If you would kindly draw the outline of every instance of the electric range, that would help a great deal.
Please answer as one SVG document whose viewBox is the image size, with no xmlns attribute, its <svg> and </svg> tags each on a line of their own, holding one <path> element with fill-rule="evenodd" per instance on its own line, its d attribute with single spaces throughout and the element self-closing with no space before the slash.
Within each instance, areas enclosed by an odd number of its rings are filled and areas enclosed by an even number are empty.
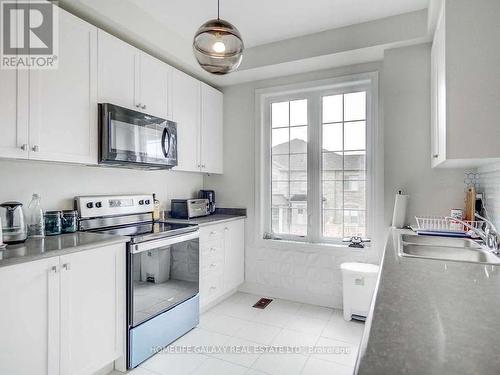
<svg viewBox="0 0 500 375">
<path fill-rule="evenodd" d="M 127 292 L 127 368 L 134 368 L 156 353 L 158 349 L 166 346 L 199 324 L 199 231 L 197 225 L 179 224 L 152 221 L 153 199 L 152 195 L 94 196 L 75 197 L 75 206 L 79 213 L 79 230 L 125 236 L 130 239 L 127 245 L 127 274 L 126 278 Z"/>
</svg>

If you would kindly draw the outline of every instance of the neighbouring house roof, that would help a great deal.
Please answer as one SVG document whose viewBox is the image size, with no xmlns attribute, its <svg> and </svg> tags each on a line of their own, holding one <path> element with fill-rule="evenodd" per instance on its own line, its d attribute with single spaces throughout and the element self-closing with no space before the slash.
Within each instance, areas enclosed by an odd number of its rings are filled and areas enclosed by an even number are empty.
<svg viewBox="0 0 500 375">
<path fill-rule="evenodd" d="M 303 171 L 307 170 L 307 142 L 300 139 L 292 139 L 291 141 L 276 145 L 272 149 L 273 158 L 272 159 L 273 167 L 276 169 L 286 171 Z M 361 152 L 346 154 L 344 158 L 341 152 L 328 152 L 327 150 L 323 150 L 323 170 L 333 171 L 338 170 L 360 170 L 360 166 L 364 165 L 365 161 L 365 156 L 364 152 Z M 289 152 L 294 155 L 287 157 Z M 284 155 L 281 157 L 278 155 Z"/>
</svg>

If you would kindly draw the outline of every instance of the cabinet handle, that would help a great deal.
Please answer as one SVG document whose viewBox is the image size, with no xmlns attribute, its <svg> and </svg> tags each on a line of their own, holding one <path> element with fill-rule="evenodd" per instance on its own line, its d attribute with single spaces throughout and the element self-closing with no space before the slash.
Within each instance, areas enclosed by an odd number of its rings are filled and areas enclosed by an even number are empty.
<svg viewBox="0 0 500 375">
<path fill-rule="evenodd" d="M 225 231 L 229 231 L 229 228 L 227 227 L 224 228 Z"/>
<path fill-rule="evenodd" d="M 146 105 L 142 105 L 141 107 L 142 109 L 146 109 L 148 107 Z"/>
<path fill-rule="evenodd" d="M 210 252 L 215 252 L 216 250 L 216 248 L 212 248 L 214 247 L 210 248 Z"/>
<path fill-rule="evenodd" d="M 433 157 L 433 158 L 437 158 L 440 156 L 438 154 L 434 154 Z"/>
<path fill-rule="evenodd" d="M 200 166 L 203 168 L 207 168 L 206 167 L 204 164 Z"/>
<path fill-rule="evenodd" d="M 71 263 L 66 263 L 62 265 L 63 269 L 66 269 L 64 270 L 69 271 L 71 267 L 70 264 Z"/>
<path fill-rule="evenodd" d="M 218 233 L 216 231 L 212 231 L 211 230 L 210 235 L 214 235 Z"/>
<path fill-rule="evenodd" d="M 212 268 L 216 267 L 216 264 L 215 263 L 211 263 L 210 266 Z"/>
<path fill-rule="evenodd" d="M 141 104 L 139 103 L 135 105 L 137 109 L 138 108 L 141 108 Z"/>
<path fill-rule="evenodd" d="M 52 266 L 49 271 L 51 273 L 57 273 L 59 269 L 59 267 L 57 266 Z"/>
<path fill-rule="evenodd" d="M 214 286 L 212 286 L 211 285 L 210 290 L 215 290 L 218 288 Z"/>
<path fill-rule="evenodd" d="M 39 146 L 37 145 L 36 145 L 32 147 L 32 151 L 35 152 L 39 152 L 40 150 Z"/>
<path fill-rule="evenodd" d="M 24 151 L 28 150 L 28 144 L 24 144 L 19 148 Z"/>
</svg>

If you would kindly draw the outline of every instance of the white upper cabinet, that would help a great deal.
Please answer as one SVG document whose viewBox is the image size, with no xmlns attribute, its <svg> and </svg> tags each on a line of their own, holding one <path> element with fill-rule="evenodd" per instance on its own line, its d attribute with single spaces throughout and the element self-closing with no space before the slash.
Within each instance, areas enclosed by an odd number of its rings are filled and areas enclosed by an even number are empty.
<svg viewBox="0 0 500 375">
<path fill-rule="evenodd" d="M 168 105 L 169 83 L 169 77 L 171 70 L 170 66 L 144 53 L 140 53 L 140 72 L 139 83 L 140 87 L 139 100 L 141 107 L 140 111 L 159 117 L 166 119 L 170 117 Z"/>
<path fill-rule="evenodd" d="M 177 147 L 178 153 L 178 166 L 174 169 L 185 171 L 200 171 L 200 152 L 199 148 L 200 140 L 200 82 L 192 77 L 178 70 L 174 69 L 172 75 L 172 118 L 177 124 L 177 137 L 178 143 Z"/>
<path fill-rule="evenodd" d="M 27 94 L 28 87 L 27 82 L 26 71 L 20 72 L 13 70 L 0 69 L 0 127 L 2 136 L 0 138 L 0 157 L 11 158 L 27 158 L 29 146 L 28 133 L 28 116 L 22 112 L 20 105 L 23 94 L 25 98 L 24 102 L 28 103 Z M 22 79 L 25 85 L 24 90 L 18 90 L 18 78 Z"/>
<path fill-rule="evenodd" d="M 168 83 L 171 67 L 164 63 L 111 35 L 99 30 L 98 34 L 99 66 L 99 102 L 110 103 L 163 118 L 169 118 L 168 97 Z"/>
<path fill-rule="evenodd" d="M 102 103 L 109 103 L 136 110 L 138 109 L 139 102 L 136 78 L 136 72 L 139 68 L 139 51 L 130 45 L 101 30 L 98 30 L 98 100 Z"/>
<path fill-rule="evenodd" d="M 492 47 L 497 45 L 500 32 L 500 23 L 497 18 L 500 13 L 500 2 L 496 0 L 485 0 L 474 2 L 467 0 L 444 0 L 433 43 L 431 65 L 431 111 L 431 158 L 433 167 L 475 167 L 500 159 L 500 148 L 494 140 L 500 139 L 500 128 L 497 123 L 500 116 L 500 49 Z"/>
<path fill-rule="evenodd" d="M 219 91 L 203 83 L 201 85 L 201 168 L 202 172 L 217 173 L 223 173 L 223 94 Z"/>
<path fill-rule="evenodd" d="M 175 170 L 192 171 L 210 173 L 223 173 L 223 94 L 219 91 L 179 71 L 174 69 L 172 76 L 172 118 L 177 123 L 178 143 L 178 165 Z"/>
<path fill-rule="evenodd" d="M 42 69 L 30 70 L 29 139 L 29 159 L 93 164 L 97 164 L 97 28 L 68 13 L 61 9 L 59 13 L 59 60 L 57 69 Z"/>
</svg>

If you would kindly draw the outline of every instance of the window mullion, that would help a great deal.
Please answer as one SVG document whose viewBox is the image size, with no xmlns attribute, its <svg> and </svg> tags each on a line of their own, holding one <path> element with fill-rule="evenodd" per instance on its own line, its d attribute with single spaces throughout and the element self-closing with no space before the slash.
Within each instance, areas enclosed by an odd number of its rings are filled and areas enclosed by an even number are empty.
<svg viewBox="0 0 500 375">
<path fill-rule="evenodd" d="M 319 94 L 311 94 L 308 96 L 309 110 L 309 131 L 308 154 L 308 239 L 312 242 L 319 242 L 321 237 L 321 208 L 320 204 L 321 186 L 320 182 L 321 178 L 321 160 L 320 156 L 321 150 L 321 134 L 320 115 L 321 107 Z"/>
</svg>

